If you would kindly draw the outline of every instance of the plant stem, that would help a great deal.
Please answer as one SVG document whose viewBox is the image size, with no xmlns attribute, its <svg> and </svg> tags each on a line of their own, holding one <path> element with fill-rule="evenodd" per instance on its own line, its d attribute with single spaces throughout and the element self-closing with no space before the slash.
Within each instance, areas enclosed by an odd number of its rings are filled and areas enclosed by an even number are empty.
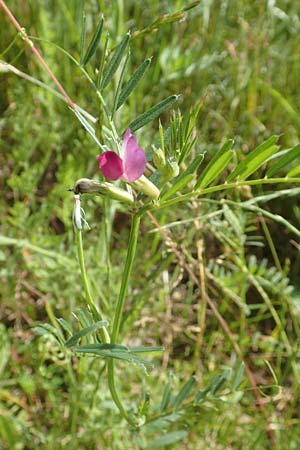
<svg viewBox="0 0 300 450">
<path fill-rule="evenodd" d="M 291 178 L 285 177 L 283 178 L 265 178 L 253 180 L 246 180 L 238 181 L 230 183 L 226 183 L 210 187 L 204 189 L 200 189 L 184 194 L 178 196 L 169 200 L 162 200 L 158 203 L 154 205 L 147 205 L 142 209 L 142 213 L 146 212 L 147 210 L 151 211 L 169 207 L 186 200 L 205 195 L 220 191 L 228 190 L 245 186 L 252 186 L 266 184 L 296 183 L 300 183 L 300 177 L 293 177 Z"/>
<path fill-rule="evenodd" d="M 86 271 L 85 266 L 83 250 L 82 237 L 82 231 L 76 228 L 76 239 L 78 256 L 80 267 L 83 286 L 84 288 L 85 296 L 88 306 L 89 306 L 93 316 L 97 320 L 103 320 L 102 314 L 96 307 L 90 292 Z M 100 337 L 104 343 L 110 343 L 110 338 L 107 329 L 104 327 L 99 330 Z"/>
<path fill-rule="evenodd" d="M 116 343 L 119 333 L 121 323 L 122 319 L 122 315 L 125 301 L 130 277 L 136 252 L 138 233 L 140 221 L 140 216 L 134 215 L 132 218 L 131 228 L 129 240 L 128 245 L 125 267 L 123 273 L 119 296 L 117 304 L 113 323 L 111 341 L 112 343 Z"/>
<path fill-rule="evenodd" d="M 124 305 L 128 288 L 129 280 L 131 274 L 136 251 L 138 234 L 140 219 L 140 215 L 134 215 L 132 218 L 131 228 L 125 265 L 117 304 L 115 312 L 112 330 L 111 339 L 112 344 L 116 343 L 118 338 L 123 314 Z M 138 426 L 133 419 L 129 416 L 124 407 L 116 389 L 114 369 L 114 361 L 112 358 L 108 360 L 108 382 L 110 391 L 113 399 L 119 409 L 121 414 L 127 421 L 131 425 L 136 428 Z"/>
</svg>

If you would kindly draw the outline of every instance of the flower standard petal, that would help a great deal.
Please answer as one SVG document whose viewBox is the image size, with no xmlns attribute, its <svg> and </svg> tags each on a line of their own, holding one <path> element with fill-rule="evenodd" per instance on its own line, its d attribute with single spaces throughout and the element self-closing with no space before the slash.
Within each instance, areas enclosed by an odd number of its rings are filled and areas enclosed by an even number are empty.
<svg viewBox="0 0 300 450">
<path fill-rule="evenodd" d="M 125 149 L 124 154 L 124 175 L 129 182 L 133 182 L 139 178 L 143 175 L 146 167 L 146 156 L 144 152 L 138 145 L 135 136 L 131 135 L 129 138 L 127 134 L 127 140 Z M 126 137 L 128 130 L 128 129 L 125 134 Z M 124 139 L 125 142 L 125 136 Z"/>
<path fill-rule="evenodd" d="M 108 151 L 103 153 L 97 157 L 99 164 L 99 168 L 104 176 L 108 179 L 111 180 L 117 180 L 121 178 L 124 173 L 123 165 L 123 161 L 122 160 L 115 152 L 111 151 Z"/>
</svg>

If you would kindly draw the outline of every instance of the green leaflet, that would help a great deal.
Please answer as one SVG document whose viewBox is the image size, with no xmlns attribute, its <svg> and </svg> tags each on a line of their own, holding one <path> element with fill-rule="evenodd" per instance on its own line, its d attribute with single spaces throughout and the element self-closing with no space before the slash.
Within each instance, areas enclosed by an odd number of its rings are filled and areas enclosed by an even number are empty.
<svg viewBox="0 0 300 450">
<path fill-rule="evenodd" d="M 107 50 L 109 39 L 109 33 L 106 34 L 105 42 L 103 48 L 99 65 L 98 72 L 96 80 L 96 85 L 99 90 L 101 84 L 104 66 Z"/>
<path fill-rule="evenodd" d="M 167 192 L 161 197 L 162 200 L 166 200 L 185 186 L 192 180 L 197 169 L 200 165 L 203 160 L 204 156 L 204 154 L 199 154 L 190 165 L 186 171 L 174 179 L 174 183 L 171 188 L 169 188 Z"/>
<path fill-rule="evenodd" d="M 122 360 L 132 363 L 141 367 L 145 372 L 148 368 L 154 366 L 151 362 L 138 357 L 130 353 L 125 346 L 114 344 L 92 344 L 86 345 L 74 348 L 77 353 L 82 353 L 100 356 L 104 358 L 110 358 Z"/>
<path fill-rule="evenodd" d="M 129 127 L 131 130 L 133 132 L 139 129 L 156 118 L 163 112 L 167 109 L 175 102 L 176 102 L 179 97 L 178 95 L 172 95 L 161 102 L 154 106 L 144 113 L 137 117 L 134 121 L 129 124 Z"/>
<path fill-rule="evenodd" d="M 104 20 L 102 16 L 98 24 L 95 32 L 88 47 L 87 51 L 85 55 L 82 59 L 80 63 L 81 66 L 85 66 L 89 61 L 96 51 L 98 45 L 101 38 Z M 82 47 L 84 44 L 85 38 L 83 38 L 82 43 Z M 83 28 L 83 36 L 85 36 L 85 31 Z M 85 26 L 85 21 L 83 25 Z"/>
<path fill-rule="evenodd" d="M 295 159 L 300 157 L 300 146 L 299 144 L 289 150 L 281 157 L 274 163 L 270 166 L 268 170 L 266 175 L 269 177 L 272 177 L 279 172 L 287 165 L 293 161 Z"/>
<path fill-rule="evenodd" d="M 234 141 L 229 139 L 221 148 L 212 159 L 207 166 L 200 176 L 195 186 L 195 190 L 199 188 L 203 189 L 216 180 L 219 176 L 225 169 L 228 165 L 234 153 L 232 148 Z"/>
<path fill-rule="evenodd" d="M 233 369 L 229 368 L 225 370 L 224 371 L 224 372 L 214 377 L 211 383 L 210 393 L 213 395 L 215 395 L 225 383 L 225 382 L 229 380 L 232 374 L 232 370 Z"/>
<path fill-rule="evenodd" d="M 272 136 L 257 147 L 248 154 L 243 161 L 240 162 L 236 168 L 228 177 L 226 181 L 231 181 L 237 178 L 242 180 L 246 179 L 267 161 L 273 154 L 277 152 L 278 146 L 274 144 L 278 141 L 278 136 Z"/>
<path fill-rule="evenodd" d="M 145 73 L 149 66 L 151 62 L 151 58 L 148 58 L 140 65 L 129 80 L 123 87 L 117 100 L 116 105 L 116 110 L 118 110 L 126 100 L 137 85 Z"/>
<path fill-rule="evenodd" d="M 176 409 L 180 406 L 185 399 L 189 396 L 196 382 L 196 381 L 195 377 L 192 376 L 183 386 L 176 397 L 175 398 L 173 403 L 173 407 Z"/>
<path fill-rule="evenodd" d="M 125 59 L 118 83 L 118 84 L 114 100 L 111 116 L 113 119 L 114 113 L 115 113 L 117 109 L 117 105 L 121 94 L 121 91 L 125 74 L 129 58 L 130 54 L 130 52 L 129 51 Z"/>
<path fill-rule="evenodd" d="M 137 353 L 145 353 L 161 351 L 164 349 L 160 346 L 145 346 L 129 347 L 119 344 L 101 343 L 95 343 L 83 345 L 79 347 L 76 347 L 76 351 L 80 351 L 89 352 L 93 352 L 96 350 L 108 350 L 112 352 L 118 351 L 116 352 Z M 97 323 L 103 326 L 107 326 L 107 321 L 103 321 Z M 106 322 L 103 325 L 102 322 Z M 86 327 L 89 328 L 91 327 Z"/>
<path fill-rule="evenodd" d="M 101 84 L 101 89 L 105 89 L 105 87 L 109 84 L 112 79 L 113 76 L 117 70 L 120 64 L 122 58 L 126 50 L 128 43 L 130 39 L 130 34 L 128 31 L 124 37 L 121 42 L 115 50 L 112 57 L 109 62 L 105 71 L 103 77 Z"/>
<path fill-rule="evenodd" d="M 83 337 L 99 329 L 100 328 L 108 326 L 108 322 L 106 321 L 99 321 L 82 329 L 78 332 L 72 335 L 72 336 L 65 344 L 65 346 L 69 348 L 77 344 L 78 340 Z"/>
<path fill-rule="evenodd" d="M 61 318 L 56 318 L 56 319 L 60 325 L 65 331 L 71 335 L 73 334 L 73 330 L 72 327 L 65 319 Z"/>
<path fill-rule="evenodd" d="M 187 431 L 183 430 L 179 430 L 177 431 L 169 432 L 157 439 L 153 440 L 151 444 L 148 444 L 147 448 L 151 449 L 156 448 L 161 449 L 168 445 L 170 445 L 182 440 L 183 439 L 188 435 Z"/>
<path fill-rule="evenodd" d="M 295 167 L 288 172 L 287 177 L 294 177 L 299 175 L 300 173 L 300 165 L 299 165 Z"/>
<path fill-rule="evenodd" d="M 165 387 L 163 393 L 162 399 L 160 405 L 160 411 L 162 412 L 166 410 L 170 402 L 171 398 L 171 387 L 169 382 Z"/>
<path fill-rule="evenodd" d="M 245 375 L 245 370 L 243 361 L 239 366 L 237 372 L 233 381 L 232 387 L 234 391 L 238 389 Z"/>
</svg>

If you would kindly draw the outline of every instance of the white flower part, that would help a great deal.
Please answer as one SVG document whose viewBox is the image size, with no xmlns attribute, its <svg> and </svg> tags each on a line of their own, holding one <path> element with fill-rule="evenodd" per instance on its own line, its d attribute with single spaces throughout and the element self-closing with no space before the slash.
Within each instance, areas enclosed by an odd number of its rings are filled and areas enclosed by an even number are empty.
<svg viewBox="0 0 300 450">
<path fill-rule="evenodd" d="M 82 219 L 81 213 L 80 196 L 77 194 L 75 194 L 74 197 L 74 202 L 73 219 L 74 223 L 77 228 L 77 229 L 81 230 L 82 228 L 82 223 L 81 219 Z"/>
</svg>

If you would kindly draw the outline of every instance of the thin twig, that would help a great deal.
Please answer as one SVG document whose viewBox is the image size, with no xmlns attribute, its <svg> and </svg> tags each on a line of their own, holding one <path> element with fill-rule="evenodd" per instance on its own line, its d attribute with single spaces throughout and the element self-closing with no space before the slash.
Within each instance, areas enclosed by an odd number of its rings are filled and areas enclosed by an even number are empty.
<svg viewBox="0 0 300 450">
<path fill-rule="evenodd" d="M 19 23 L 10 10 L 7 6 L 4 0 L 0 0 L 0 6 L 1 6 L 11 22 L 18 31 L 23 40 L 27 43 L 29 47 L 41 64 L 55 84 L 60 92 L 66 100 L 70 107 L 74 110 L 76 109 L 76 105 L 71 99 L 61 84 L 51 70 L 46 62 L 43 58 L 40 53 L 34 45 L 33 41 L 27 36 L 26 31 Z"/>
</svg>

